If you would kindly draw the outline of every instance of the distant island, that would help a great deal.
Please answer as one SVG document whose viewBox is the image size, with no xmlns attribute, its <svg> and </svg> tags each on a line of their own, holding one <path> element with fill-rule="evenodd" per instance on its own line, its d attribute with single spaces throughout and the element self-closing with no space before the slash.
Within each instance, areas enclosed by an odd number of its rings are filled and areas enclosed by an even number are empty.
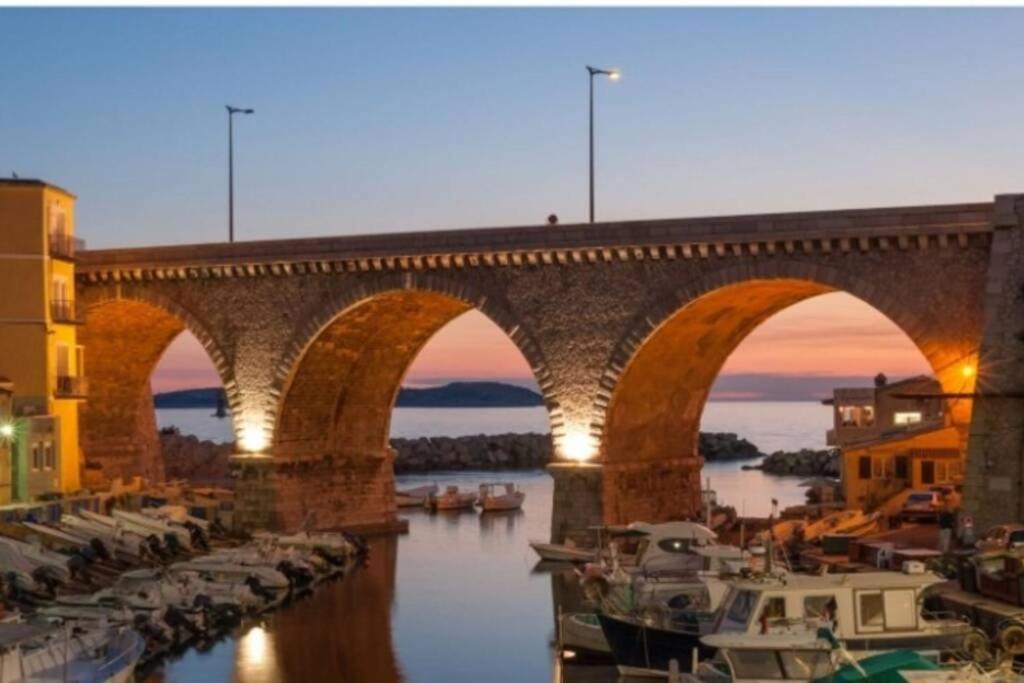
<svg viewBox="0 0 1024 683">
<path fill-rule="evenodd" d="M 499 382 L 453 382 L 441 386 L 425 388 L 401 388 L 396 407 L 445 408 L 492 407 L 498 408 L 543 406 L 543 400 L 539 393 L 527 388 Z M 158 409 L 216 408 L 219 400 L 225 402 L 223 388 L 210 387 L 158 393 L 153 395 L 154 407 Z"/>
</svg>

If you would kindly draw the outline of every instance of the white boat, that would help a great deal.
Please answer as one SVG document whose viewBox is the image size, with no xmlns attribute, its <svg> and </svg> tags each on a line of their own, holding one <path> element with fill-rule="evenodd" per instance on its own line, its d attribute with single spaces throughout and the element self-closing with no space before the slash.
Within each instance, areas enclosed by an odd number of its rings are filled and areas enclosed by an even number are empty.
<svg viewBox="0 0 1024 683">
<path fill-rule="evenodd" d="M 426 505 L 432 509 L 453 511 L 458 510 L 472 509 L 476 503 L 477 497 L 477 493 L 462 493 L 457 486 L 447 486 L 443 494 L 430 496 Z"/>
<path fill-rule="evenodd" d="M 194 524 L 205 532 L 209 531 L 210 521 L 203 519 L 189 515 L 186 508 L 180 505 L 166 505 L 157 507 L 147 507 L 141 509 L 141 514 L 149 518 L 183 526 L 187 523 Z"/>
<path fill-rule="evenodd" d="M 396 502 L 399 507 L 422 507 L 428 498 L 438 492 L 439 488 L 437 484 L 432 484 L 396 491 Z"/>
<path fill-rule="evenodd" d="M 0 683 L 128 683 L 134 679 L 135 669 L 144 651 L 144 640 L 132 629 L 124 627 L 79 627 L 73 634 L 69 628 L 39 623 L 0 622 Z"/>
<path fill-rule="evenodd" d="M 70 581 L 71 573 L 68 567 L 68 557 L 44 549 L 31 544 L 0 536 L 0 546 L 20 555 L 28 562 L 39 568 L 43 568 L 53 576 L 63 582 Z"/>
<path fill-rule="evenodd" d="M 583 563 L 596 561 L 599 556 L 598 550 L 580 548 L 570 544 L 563 544 L 545 543 L 537 541 L 530 541 L 529 545 L 542 560 L 554 562 L 568 562 Z"/>
<path fill-rule="evenodd" d="M 287 591 L 291 585 L 286 575 L 276 569 L 266 566 L 254 566 L 228 561 L 217 561 L 217 559 L 198 558 L 189 561 L 175 563 L 169 567 L 169 571 L 173 574 L 184 572 L 196 573 L 219 582 L 244 585 L 250 577 L 255 577 L 264 588 L 271 590 Z"/>
<path fill-rule="evenodd" d="M 479 487 L 479 505 L 483 511 L 506 511 L 520 509 L 525 499 L 525 493 L 520 490 L 512 482 L 500 482 L 498 483 L 482 483 Z"/>
<path fill-rule="evenodd" d="M 126 530 L 113 524 L 109 525 L 102 522 L 66 514 L 61 516 L 60 529 L 66 534 L 77 537 L 88 544 L 93 538 L 98 538 L 117 552 L 123 553 L 135 559 L 146 556 L 150 552 L 149 542 L 145 536 Z M 159 538 L 156 543 L 159 547 Z"/>
<path fill-rule="evenodd" d="M 113 518 L 130 529 L 136 529 L 141 533 L 147 531 L 152 534 L 156 534 L 160 539 L 166 539 L 168 535 L 176 537 L 180 545 L 186 549 L 191 549 L 192 543 L 191 535 L 188 530 L 180 526 L 173 525 L 162 520 L 153 518 L 137 513 L 119 509 L 113 509 L 112 514 Z"/>
</svg>

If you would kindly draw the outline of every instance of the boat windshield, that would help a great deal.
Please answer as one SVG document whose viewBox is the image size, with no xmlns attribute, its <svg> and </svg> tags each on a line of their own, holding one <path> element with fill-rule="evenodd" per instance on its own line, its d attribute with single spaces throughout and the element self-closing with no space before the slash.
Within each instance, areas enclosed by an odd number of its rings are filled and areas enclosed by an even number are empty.
<svg viewBox="0 0 1024 683">
<path fill-rule="evenodd" d="M 752 649 L 728 650 L 724 653 L 731 669 L 735 680 L 746 679 L 799 680 L 803 681 L 812 680 L 828 675 L 833 668 L 829 651 L 822 649 L 788 649 L 770 649 L 756 650 Z"/>
<path fill-rule="evenodd" d="M 727 632 L 746 631 L 759 596 L 758 592 L 750 590 L 734 590 L 726 603 L 716 632 Z"/>
</svg>

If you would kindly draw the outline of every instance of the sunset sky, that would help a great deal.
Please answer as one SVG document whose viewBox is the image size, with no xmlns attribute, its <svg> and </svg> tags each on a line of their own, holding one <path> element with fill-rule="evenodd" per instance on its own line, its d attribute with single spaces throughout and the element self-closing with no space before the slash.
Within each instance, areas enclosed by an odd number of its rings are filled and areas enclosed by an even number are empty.
<svg viewBox="0 0 1024 683">
<path fill-rule="evenodd" d="M 597 83 L 597 218 L 610 220 L 989 200 L 1024 187 L 1024 159 L 1016 145 L 1024 103 L 1018 66 L 1024 62 L 1024 11 L 1017 9 L 557 9 L 263 9 L 7 9 L 0 27 L 4 64 L 0 106 L 0 173 L 43 178 L 78 195 L 77 232 L 95 247 L 219 241 L 226 235 L 226 103 L 257 110 L 236 124 L 236 228 L 241 240 L 477 226 L 538 224 L 552 212 L 568 223 L 586 218 L 587 64 L 622 68 L 622 80 Z M 917 351 L 884 319 L 849 297 L 837 294 L 806 302 L 769 320 L 730 358 L 725 373 L 872 375 L 880 369 L 895 377 L 927 370 Z M 528 380 L 528 369 L 506 339 L 478 315 L 468 314 L 438 335 L 412 369 L 409 381 L 424 384 L 463 376 Z M 153 383 L 159 389 L 210 384 L 212 372 L 193 341 L 184 338 L 170 349 Z"/>
</svg>

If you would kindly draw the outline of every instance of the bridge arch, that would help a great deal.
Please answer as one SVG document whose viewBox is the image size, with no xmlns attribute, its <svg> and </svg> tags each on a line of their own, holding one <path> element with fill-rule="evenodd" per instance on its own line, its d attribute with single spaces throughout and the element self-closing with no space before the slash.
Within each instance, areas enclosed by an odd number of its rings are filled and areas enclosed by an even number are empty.
<svg viewBox="0 0 1024 683">
<path fill-rule="evenodd" d="M 82 300 L 83 318 L 78 340 L 86 348 L 85 364 L 88 398 L 80 408 L 80 432 L 86 472 L 100 470 L 103 478 L 142 476 L 155 481 L 162 480 L 164 474 L 151 393 L 150 380 L 157 364 L 172 341 L 184 330 L 190 331 L 205 349 L 224 385 L 228 403 L 233 415 L 241 403 L 229 357 L 205 323 L 183 305 L 150 290 L 138 292 L 92 292 Z"/>
<path fill-rule="evenodd" d="M 406 372 L 425 345 L 442 327 L 469 310 L 478 310 L 505 333 L 523 355 L 540 385 L 553 429 L 557 429 L 557 401 L 549 390 L 548 370 L 540 348 L 504 303 L 475 291 L 466 281 L 455 281 L 432 274 L 405 274 L 375 279 L 372 284 L 337 289 L 293 335 L 283 354 L 273 393 L 278 397 L 266 435 L 280 490 L 292 493 L 276 496 L 276 523 L 288 529 L 312 516 L 317 525 L 327 525 L 340 518 L 353 525 L 394 514 L 393 464 L 389 438 L 393 407 Z"/>
<path fill-rule="evenodd" d="M 843 291 L 864 301 L 894 322 L 922 352 L 945 391 L 972 391 L 980 341 L 980 325 L 956 328 L 944 317 L 941 303 L 923 295 L 896 291 L 834 267 L 782 260 L 720 269 L 652 297 L 617 346 L 602 376 L 602 389 L 594 403 L 590 437 L 604 466 L 604 515 L 606 520 L 655 518 L 666 515 L 693 515 L 699 507 L 700 465 L 697 449 L 700 421 L 711 387 L 724 363 L 744 339 L 765 320 L 796 303 L 829 292 Z M 950 402 L 947 409 L 955 423 L 966 429 L 970 419 L 971 402 Z M 645 496 L 634 495 L 639 488 L 648 492 Z M 652 488 L 664 492 L 651 494 Z"/>
</svg>

